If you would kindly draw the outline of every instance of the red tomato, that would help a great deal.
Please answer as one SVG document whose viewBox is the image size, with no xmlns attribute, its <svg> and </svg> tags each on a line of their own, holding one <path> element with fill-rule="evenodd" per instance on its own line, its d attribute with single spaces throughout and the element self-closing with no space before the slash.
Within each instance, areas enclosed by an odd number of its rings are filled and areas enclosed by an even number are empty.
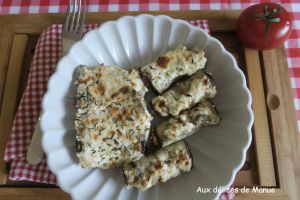
<svg viewBox="0 0 300 200">
<path fill-rule="evenodd" d="M 288 12 L 281 6 L 277 4 L 273 3 L 261 3 L 249 7 L 242 12 L 238 20 L 237 25 L 237 29 L 238 35 L 241 41 L 246 47 L 261 50 L 276 48 L 282 45 L 289 36 L 291 29 L 291 18 Z"/>
</svg>

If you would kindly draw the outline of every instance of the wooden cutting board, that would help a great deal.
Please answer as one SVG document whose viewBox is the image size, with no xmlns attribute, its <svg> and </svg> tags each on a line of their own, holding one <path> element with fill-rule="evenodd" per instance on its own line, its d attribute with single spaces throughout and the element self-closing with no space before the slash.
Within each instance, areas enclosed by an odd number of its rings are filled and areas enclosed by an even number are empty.
<svg viewBox="0 0 300 200">
<path fill-rule="evenodd" d="M 224 44 L 225 48 L 233 54 L 237 60 L 238 64 L 245 73 L 253 99 L 252 107 L 254 112 L 253 141 L 247 155 L 246 161 L 243 168 L 238 174 L 235 181 L 235 186 L 241 189 L 236 194 L 237 199 L 300 199 L 300 164 L 296 164 L 300 162 L 300 137 L 298 132 L 292 92 L 286 58 L 283 48 L 261 52 L 244 48 L 238 40 L 235 24 L 240 11 L 170 11 L 168 12 L 146 12 L 155 15 L 164 14 L 172 17 L 186 20 L 207 19 L 213 36 L 217 38 Z M 0 199 L 19 199 L 21 195 L 23 199 L 69 199 L 69 196 L 58 188 L 49 185 L 23 182 L 13 182 L 7 180 L 9 166 L 3 162 L 3 156 L 7 140 L 9 136 L 15 112 L 25 87 L 32 57 L 38 37 L 43 29 L 54 23 L 62 23 L 64 19 L 64 14 L 39 14 L 35 15 L 16 15 L 0 16 L 0 135 L 0 184 Z M 122 13 L 88 13 L 86 19 L 87 23 L 102 23 L 109 20 L 114 20 L 125 15 L 138 15 L 142 12 L 126 12 Z M 252 190 L 248 193 L 243 192 L 243 186 L 251 190 L 253 186 L 274 188 L 275 193 L 253 193 Z"/>
</svg>

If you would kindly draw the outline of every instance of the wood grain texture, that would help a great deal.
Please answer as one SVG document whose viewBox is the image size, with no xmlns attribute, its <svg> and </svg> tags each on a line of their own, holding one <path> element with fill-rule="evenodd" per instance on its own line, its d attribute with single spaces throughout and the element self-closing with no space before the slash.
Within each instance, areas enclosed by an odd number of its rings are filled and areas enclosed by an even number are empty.
<svg viewBox="0 0 300 200">
<path fill-rule="evenodd" d="M 254 146 L 254 144 L 252 143 L 249 148 L 248 152 L 247 153 L 246 160 L 242 169 L 238 172 L 234 182 L 234 185 L 237 187 L 241 187 L 245 186 L 247 187 L 251 187 L 254 185 L 259 185 L 258 177 L 259 177 L 257 168 L 256 163 L 256 152 Z"/>
<path fill-rule="evenodd" d="M 262 52 L 262 57 L 266 87 L 267 102 L 270 121 L 272 126 L 272 130 L 278 170 L 280 188 L 286 191 L 291 199 L 300 199 L 300 167 L 299 163 L 300 159 L 300 138 L 296 121 L 296 116 L 294 108 L 294 103 L 292 95 L 290 76 L 289 75 L 284 49 L 282 48 L 276 50 L 271 50 Z"/>
<path fill-rule="evenodd" d="M 91 13 L 86 13 L 86 23 L 96 23 L 100 24 L 104 22 L 117 19 L 125 15 L 130 15 L 135 16 L 141 14 L 146 14 L 159 15 L 163 14 L 174 18 L 186 20 L 205 19 L 209 20 L 209 25 L 211 30 L 216 31 L 224 31 L 235 30 L 235 24 L 240 11 L 220 11 L 204 10 L 200 12 L 198 11 L 166 11 L 162 12 L 157 11 L 149 12 L 111 12 Z M 64 13 L 58 14 L 39 14 L 37 18 L 37 14 L 16 15 L 0 16 L 0 21 L 4 21 L 6 23 L 11 24 L 13 30 L 17 33 L 40 34 L 42 30 L 52 24 L 59 23 L 63 23 L 64 19 Z"/>
<path fill-rule="evenodd" d="M 24 91 L 27 85 L 27 82 L 32 60 L 37 42 L 39 35 L 28 35 L 28 40 L 25 52 L 22 69 L 21 76 L 21 77 L 17 100 L 17 105 L 18 105 L 22 97 Z"/>
<path fill-rule="evenodd" d="M 239 190 L 235 195 L 235 196 L 234 200 L 292 200 L 285 192 L 279 189 L 275 189 L 275 193 L 256 193 L 252 192 L 248 193 L 242 192 L 242 191 L 240 188 Z"/>
<path fill-rule="evenodd" d="M 252 106 L 254 114 L 253 140 L 255 145 L 259 179 L 259 185 L 264 186 L 276 186 L 276 181 L 274 165 L 269 126 L 268 121 L 267 111 L 265 99 L 264 88 L 259 55 L 258 51 L 247 49 L 245 49 L 245 58 L 247 75 L 248 79 L 248 83 L 252 96 Z"/>
<path fill-rule="evenodd" d="M 10 55 L 9 60 L 8 68 L 3 96 L 3 104 L 1 105 L 0 126 L 1 133 L 0 148 L 0 184 L 4 184 L 7 179 L 7 173 L 6 164 L 3 160 L 6 144 L 11 129 L 15 111 L 18 93 L 18 89 L 21 75 L 22 68 L 22 64 L 28 37 L 27 35 L 14 35 L 13 41 Z"/>
<path fill-rule="evenodd" d="M 22 195 L 22 199 L 31 200 L 70 200 L 70 198 L 66 193 L 61 190 L 57 188 L 22 188 L 13 187 L 9 188 L 0 188 L 0 199 L 11 200 L 19 200 Z M 278 189 L 274 190 L 277 192 L 268 194 L 266 193 L 245 193 L 240 190 L 242 189 L 239 189 L 237 193 L 235 195 L 235 200 L 255 200 L 253 199 L 260 200 L 293 200 L 287 196 L 286 193 Z"/>
<path fill-rule="evenodd" d="M 68 194 L 57 188 L 25 188 L 12 187 L 8 188 L 0 188 L 0 199 L 5 200 L 18 200 L 22 199 L 31 200 L 69 200 L 71 199 Z"/>
<path fill-rule="evenodd" d="M 256 174 L 254 170 L 240 170 L 237 174 L 235 181 L 234 180 L 234 185 L 237 187 L 241 187 L 243 186 L 248 187 L 252 187 L 253 185 L 257 185 L 257 172 Z"/>
<path fill-rule="evenodd" d="M 0 20 L 0 63 L 0 105 L 2 104 L 3 94 L 5 83 L 8 66 L 8 63 L 11 45 L 13 36 L 13 32 L 11 31 L 7 25 Z M 1 105 L 0 107 L 0 115 L 1 113 Z"/>
</svg>

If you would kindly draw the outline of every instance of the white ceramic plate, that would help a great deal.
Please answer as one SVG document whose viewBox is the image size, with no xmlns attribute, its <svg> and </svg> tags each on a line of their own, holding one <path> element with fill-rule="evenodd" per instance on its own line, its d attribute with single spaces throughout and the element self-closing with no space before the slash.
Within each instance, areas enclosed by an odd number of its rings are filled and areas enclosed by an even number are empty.
<svg viewBox="0 0 300 200">
<path fill-rule="evenodd" d="M 233 183 L 236 173 L 243 165 L 246 153 L 251 141 L 251 129 L 253 122 L 253 115 L 251 109 L 251 96 L 246 86 L 245 78 L 232 55 L 226 51 L 220 42 L 199 28 L 194 27 L 181 20 L 175 20 L 165 16 L 140 15 L 136 17 L 125 16 L 116 21 L 104 23 L 101 27 L 86 34 L 83 39 L 75 44 L 67 55 L 59 62 L 57 70 L 49 80 L 48 90 L 43 100 L 43 113 L 41 123 L 43 133 L 42 144 L 47 156 L 48 164 L 51 170 L 57 177 L 59 186 L 65 191 L 70 194 L 73 199 L 84 200 L 98 199 L 143 200 L 170 199 L 174 200 L 179 199 L 217 199 L 221 193 L 197 193 L 197 188 L 213 188 L 217 186 L 229 186 Z M 82 64 L 89 66 L 94 66 L 103 63 L 107 65 L 117 65 L 121 67 L 134 66 L 142 66 L 152 61 L 167 50 L 173 49 L 179 45 L 185 45 L 192 48 L 198 47 L 204 50 L 208 60 L 206 66 L 207 70 L 213 74 L 218 93 L 214 101 L 220 113 L 222 120 L 218 126 L 202 129 L 197 133 L 187 139 L 194 157 L 194 166 L 192 171 L 181 176 L 173 179 L 164 184 L 160 184 L 145 192 L 140 192 L 134 189 L 128 190 L 125 185 L 120 167 L 112 170 L 90 169 L 81 168 L 75 155 L 74 104 L 73 78 L 76 67 Z"/>
</svg>

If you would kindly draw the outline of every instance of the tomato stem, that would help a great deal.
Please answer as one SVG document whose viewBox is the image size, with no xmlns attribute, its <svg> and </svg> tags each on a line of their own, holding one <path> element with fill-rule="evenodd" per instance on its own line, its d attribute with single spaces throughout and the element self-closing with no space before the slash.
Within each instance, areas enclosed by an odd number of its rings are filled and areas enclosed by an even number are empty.
<svg viewBox="0 0 300 200">
<path fill-rule="evenodd" d="M 264 6 L 264 13 L 260 13 L 255 15 L 258 21 L 259 20 L 263 19 L 264 20 L 266 24 L 265 33 L 265 43 L 267 44 L 268 35 L 270 28 L 271 23 L 276 23 L 280 22 L 280 18 L 272 18 L 280 12 L 280 8 L 278 8 L 272 9 L 274 10 L 270 12 L 269 10 L 269 6 L 268 4 Z"/>
</svg>

